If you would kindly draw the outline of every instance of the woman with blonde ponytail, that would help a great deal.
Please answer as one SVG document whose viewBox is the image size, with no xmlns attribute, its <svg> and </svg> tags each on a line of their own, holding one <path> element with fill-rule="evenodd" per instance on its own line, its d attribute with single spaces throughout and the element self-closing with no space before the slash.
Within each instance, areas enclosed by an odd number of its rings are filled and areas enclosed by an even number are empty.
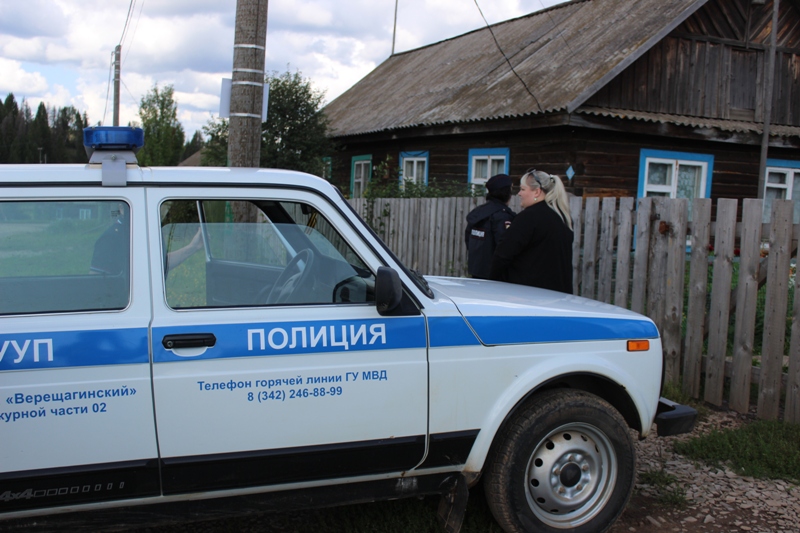
<svg viewBox="0 0 800 533">
<path fill-rule="evenodd" d="M 531 169 L 521 177 L 519 194 L 523 211 L 518 214 L 506 231 L 493 256 L 490 275 L 491 279 L 549 289 L 572 294 L 572 250 L 573 234 L 567 194 L 562 181 L 558 176 Z"/>
</svg>

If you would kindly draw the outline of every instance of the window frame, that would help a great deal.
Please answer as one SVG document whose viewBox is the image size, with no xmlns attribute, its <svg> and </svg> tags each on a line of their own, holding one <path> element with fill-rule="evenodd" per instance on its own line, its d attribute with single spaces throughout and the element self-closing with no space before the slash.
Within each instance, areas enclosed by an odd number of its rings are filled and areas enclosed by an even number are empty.
<svg viewBox="0 0 800 533">
<path fill-rule="evenodd" d="M 400 159 L 400 170 L 399 179 L 402 187 L 407 181 L 413 181 L 418 185 L 428 186 L 429 164 L 429 151 L 417 151 L 415 152 L 400 152 L 399 161 Z M 421 180 L 416 175 L 413 180 L 411 180 L 405 176 L 405 165 L 408 160 L 415 163 L 424 162 L 425 166 L 424 175 Z"/>
<path fill-rule="evenodd" d="M 504 166 L 503 173 L 508 174 L 510 161 L 510 148 L 483 148 L 469 149 L 468 156 L 468 185 L 485 185 L 485 181 L 480 182 L 476 182 L 474 178 L 475 165 L 476 159 L 487 159 L 487 164 L 491 174 L 491 164 L 493 159 L 504 158 Z M 486 177 L 487 182 L 491 175 Z"/>
<path fill-rule="evenodd" d="M 372 154 L 364 154 L 366 155 L 353 156 L 351 160 L 351 166 L 350 189 L 352 198 L 363 197 L 363 192 L 370 181 L 372 177 Z M 362 185 L 361 195 L 357 196 L 355 194 L 355 188 L 356 166 L 366 162 L 368 166 L 366 178 Z"/>
<path fill-rule="evenodd" d="M 800 161 L 773 159 L 768 159 L 765 172 L 764 188 L 762 192 L 765 203 L 763 217 L 764 222 L 769 222 L 771 215 L 771 210 L 766 207 L 767 191 L 768 187 L 769 188 L 786 190 L 785 200 L 793 200 L 794 207 L 794 223 L 799 223 L 798 214 L 800 214 L 800 193 L 797 194 L 797 198 L 793 198 L 794 190 L 794 180 L 796 176 L 800 177 Z M 768 179 L 770 172 L 783 173 L 787 174 L 787 183 L 783 186 L 776 184 L 769 184 Z"/>
<path fill-rule="evenodd" d="M 669 192 L 669 198 L 677 198 L 677 191 L 678 183 L 677 179 L 673 179 L 671 185 L 648 185 L 647 181 L 649 164 L 652 162 L 669 164 L 673 165 L 673 172 L 676 172 L 678 166 L 682 164 L 698 166 L 703 170 L 700 187 L 701 194 L 698 198 L 709 198 L 711 193 L 714 159 L 714 155 L 647 149 L 640 149 L 639 183 L 637 197 L 646 197 L 648 192 Z"/>
</svg>

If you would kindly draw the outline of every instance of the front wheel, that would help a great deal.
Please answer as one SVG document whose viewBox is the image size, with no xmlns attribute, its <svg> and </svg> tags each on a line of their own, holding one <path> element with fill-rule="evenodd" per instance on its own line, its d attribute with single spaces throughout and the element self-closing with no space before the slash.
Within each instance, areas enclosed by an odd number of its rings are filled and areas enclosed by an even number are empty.
<svg viewBox="0 0 800 533">
<path fill-rule="evenodd" d="M 589 533 L 606 531 L 620 515 L 630 497 L 634 485 L 636 458 L 633 442 L 625 422 L 621 416 L 610 404 L 598 397 L 582 391 L 563 390 L 548 392 L 536 397 L 518 411 L 498 435 L 487 463 L 484 482 L 488 503 L 496 520 L 508 533 L 573 531 Z"/>
</svg>

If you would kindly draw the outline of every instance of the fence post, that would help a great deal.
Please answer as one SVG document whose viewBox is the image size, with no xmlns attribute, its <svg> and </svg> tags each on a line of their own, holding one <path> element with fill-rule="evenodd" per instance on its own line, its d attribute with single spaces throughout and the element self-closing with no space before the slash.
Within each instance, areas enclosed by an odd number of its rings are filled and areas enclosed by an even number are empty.
<svg viewBox="0 0 800 533">
<path fill-rule="evenodd" d="M 711 307 L 709 315 L 708 355 L 707 359 L 704 400 L 718 406 L 722 404 L 723 394 L 725 362 L 726 358 L 730 303 L 730 291 L 732 276 L 732 261 L 736 222 L 737 200 L 719 198 L 717 206 L 716 231 L 714 248 L 715 258 L 713 266 L 713 276 L 711 298 Z"/>
<path fill-rule="evenodd" d="M 650 238 L 649 263 L 650 267 L 647 273 L 647 314 L 656 324 L 663 335 L 664 328 L 665 308 L 666 274 L 667 240 L 661 232 L 669 217 L 667 198 L 655 197 L 653 203 L 654 223 L 651 227 Z"/>
<path fill-rule="evenodd" d="M 797 319 L 800 315 L 800 280 L 796 273 L 800 270 L 796 264 L 793 312 L 792 316 L 791 337 L 789 356 L 788 375 L 786 391 L 786 403 L 784 417 L 784 421 L 790 423 L 800 424 L 800 320 Z"/>
<path fill-rule="evenodd" d="M 651 220 L 653 205 L 653 198 L 640 198 L 638 202 L 636 233 L 636 249 L 634 255 L 633 284 L 632 287 L 631 310 L 641 314 L 645 314 L 646 288 L 647 286 Z"/>
<path fill-rule="evenodd" d="M 733 360 L 729 404 L 730 408 L 740 413 L 747 413 L 750 405 L 751 376 L 758 291 L 763 201 L 756 199 L 745 199 L 743 204 L 742 229 L 740 240 L 740 255 L 738 281 L 736 292 L 736 312 L 734 332 Z"/>
<path fill-rule="evenodd" d="M 702 359 L 708 278 L 708 248 L 711 220 L 711 208 L 712 204 L 710 199 L 694 199 L 692 213 L 693 218 L 692 225 L 690 275 L 688 293 L 688 302 L 686 335 L 684 341 L 684 360 L 683 391 L 695 398 L 699 398 L 701 386 Z"/>
<path fill-rule="evenodd" d="M 599 197 L 586 198 L 584 241 L 584 247 L 581 280 L 581 291 L 580 295 L 591 299 L 595 299 L 595 270 L 597 254 L 599 213 Z"/>
<path fill-rule="evenodd" d="M 573 244 L 573 294 L 578 295 L 582 279 L 581 272 L 582 274 L 581 263 L 582 259 L 581 250 L 582 233 L 583 225 L 583 197 L 573 196 L 570 199 L 570 209 L 573 225 L 573 231 L 574 235 Z"/>
<path fill-rule="evenodd" d="M 616 233 L 615 215 L 616 207 L 616 197 L 607 197 L 602 199 L 601 227 L 599 247 L 599 266 L 597 286 L 597 300 L 606 303 L 611 303 L 612 299 L 613 269 L 614 263 L 614 244 Z"/>
<path fill-rule="evenodd" d="M 663 329 L 663 348 L 665 356 L 665 382 L 676 384 L 680 383 L 681 347 L 681 329 L 683 314 L 685 260 L 686 256 L 686 229 L 688 218 L 688 199 L 673 199 L 668 202 L 668 227 L 666 235 L 666 245 L 667 255 L 666 260 Z"/>
<path fill-rule="evenodd" d="M 628 308 L 631 252 L 633 225 L 632 212 L 633 214 L 634 200 L 631 196 L 624 198 L 620 198 L 619 206 L 617 250 L 616 275 L 614 293 L 614 304 L 621 307 Z"/>
<path fill-rule="evenodd" d="M 785 324 L 788 301 L 789 262 L 791 257 L 790 250 L 792 233 L 793 203 L 788 200 L 773 200 L 769 246 L 767 285 L 764 316 L 764 333 L 762 341 L 761 371 L 760 376 L 757 415 L 763 419 L 777 419 L 780 401 L 782 367 L 785 335 Z"/>
</svg>

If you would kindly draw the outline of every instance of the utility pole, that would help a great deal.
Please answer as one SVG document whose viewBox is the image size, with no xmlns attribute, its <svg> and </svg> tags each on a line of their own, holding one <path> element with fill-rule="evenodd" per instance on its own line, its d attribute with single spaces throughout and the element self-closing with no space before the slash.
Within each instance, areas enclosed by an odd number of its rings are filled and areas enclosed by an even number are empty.
<svg viewBox="0 0 800 533">
<path fill-rule="evenodd" d="M 773 0 L 772 28 L 771 28 L 769 52 L 767 71 L 767 84 L 765 89 L 764 102 L 764 117 L 760 159 L 757 198 L 764 198 L 765 189 L 769 139 L 774 86 L 775 68 L 775 62 L 777 43 L 777 38 L 779 19 L 779 0 Z"/>
<path fill-rule="evenodd" d="M 237 0 L 234 43 L 234 53 L 231 90 L 228 155 L 228 164 L 232 167 L 258 167 L 260 163 L 260 154 L 263 93 L 265 77 L 264 71 L 268 0 Z"/>
<path fill-rule="evenodd" d="M 391 55 L 394 55 L 395 51 L 396 32 L 397 24 L 397 13 L 399 0 L 396 0 L 395 5 L 394 18 L 393 33 L 392 46 Z"/>
<path fill-rule="evenodd" d="M 119 126 L 120 102 L 120 67 L 121 45 L 116 45 L 114 53 L 114 89 L 113 112 L 113 126 Z"/>
</svg>

